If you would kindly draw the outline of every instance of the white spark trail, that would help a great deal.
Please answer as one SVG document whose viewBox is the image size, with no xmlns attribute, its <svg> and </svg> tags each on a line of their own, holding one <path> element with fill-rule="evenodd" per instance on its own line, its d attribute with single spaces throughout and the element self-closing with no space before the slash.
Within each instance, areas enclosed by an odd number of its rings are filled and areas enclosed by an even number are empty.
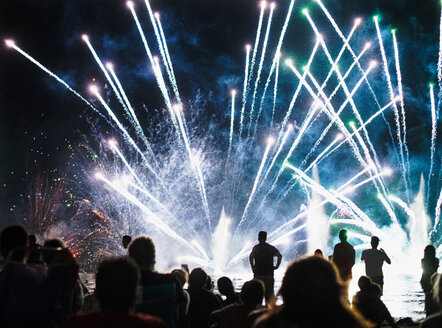
<svg viewBox="0 0 442 328">
<path fill-rule="evenodd" d="M 159 14 L 155 14 L 155 16 L 157 23 L 158 28 L 160 33 L 162 45 L 163 46 L 166 59 L 166 66 L 168 66 L 168 74 L 170 74 L 169 78 L 170 78 L 175 95 L 176 99 L 177 99 L 178 103 L 181 103 L 178 87 L 176 80 L 172 63 L 165 36 L 160 19 L 160 18 Z"/>
<path fill-rule="evenodd" d="M 278 59 L 276 65 L 276 69 L 274 85 L 273 96 L 273 103 L 271 121 L 270 125 L 271 129 L 273 127 L 275 111 L 276 107 L 276 103 L 278 87 L 279 73 L 280 56 L 278 56 Z"/>
<path fill-rule="evenodd" d="M 240 221 L 236 228 L 235 235 L 239 230 L 239 229 L 244 221 L 245 218 L 250 205 L 253 201 L 258 184 L 260 178 L 271 147 L 274 143 L 274 142 L 273 138 L 269 138 L 265 151 L 262 158 L 261 163 L 258 170 L 249 198 L 245 207 Z"/>
<path fill-rule="evenodd" d="M 111 75 L 115 82 L 129 111 L 130 115 L 132 118 L 133 124 L 138 134 L 141 138 L 146 146 L 147 150 L 154 160 L 154 154 L 152 150 L 151 146 L 146 137 L 141 126 L 133 108 L 116 74 L 114 70 L 113 65 L 107 65 L 108 70 L 110 71 Z"/>
<path fill-rule="evenodd" d="M 427 205 L 428 207 L 428 203 L 430 194 L 430 185 L 433 173 L 434 157 L 436 145 L 437 129 L 437 115 L 435 105 L 434 89 L 433 84 L 430 84 L 430 96 L 431 108 L 432 128 L 431 137 L 430 160 L 430 166 L 427 184 Z"/>
<path fill-rule="evenodd" d="M 435 210 L 435 221 L 433 226 L 432 233 L 435 233 L 440 220 L 441 211 L 442 201 L 442 188 L 441 190 L 437 202 Z"/>
<path fill-rule="evenodd" d="M 90 42 L 89 37 L 86 35 L 82 35 L 82 39 L 86 44 L 92 55 L 100 68 L 104 74 L 107 80 L 115 94 L 118 100 L 128 114 L 131 115 L 129 109 L 128 109 L 112 79 L 109 75 L 108 71 L 107 71 L 98 55 Z"/>
<path fill-rule="evenodd" d="M 330 122 L 316 141 L 314 145 L 309 152 L 302 162 L 301 166 L 305 165 L 308 159 L 310 158 L 324 138 L 326 134 L 333 125 L 333 122 Z M 356 61 L 353 61 L 353 62 L 344 74 L 343 78 L 344 82 L 349 75 L 356 64 Z M 336 94 L 337 92 L 340 88 L 342 84 L 341 80 L 327 99 L 331 101 Z M 363 49 L 357 58 L 360 59 L 365 52 L 370 48 L 370 44 L 368 43 L 367 42 Z M 327 80 L 327 78 L 321 86 L 321 90 L 323 90 L 324 86 L 324 84 Z M 365 80 L 367 75 L 368 74 L 364 73 L 362 78 Z M 310 71 L 306 69 L 304 74 L 305 74 Z M 338 110 L 337 115 L 340 115 L 340 110 Z M 333 71 L 333 67 L 330 71 L 331 72 Z M 341 106 L 341 107 L 343 111 L 343 107 Z"/>
<path fill-rule="evenodd" d="M 155 177 L 163 183 L 165 183 L 164 182 L 152 167 L 149 163 L 147 159 L 144 154 L 130 135 L 118 119 L 114 113 L 98 92 L 98 90 L 95 86 L 91 86 L 91 91 L 96 97 L 98 99 L 109 115 L 123 134 L 125 138 L 130 144 L 139 154 L 143 160 L 146 166 L 152 173 Z"/>
<path fill-rule="evenodd" d="M 393 222 L 393 223 L 398 224 L 398 220 L 394 212 L 390 206 L 387 201 L 383 196 L 384 195 L 378 194 L 378 197 L 385 208 L 386 208 L 387 212 L 391 218 Z"/>
<path fill-rule="evenodd" d="M 258 67 L 256 80 L 252 97 L 252 102 L 250 112 L 250 118 L 248 126 L 248 138 L 250 134 L 250 130 L 253 123 L 253 119 L 254 109 L 256 101 L 256 97 L 261 76 L 263 64 L 265 58 L 267 47 L 269 35 L 271 27 L 273 13 L 274 11 L 275 5 L 276 4 L 272 3 L 270 13 L 268 19 L 265 35 L 262 48 L 261 55 Z"/>
<path fill-rule="evenodd" d="M 338 35 L 343 41 L 348 50 L 351 54 L 353 58 L 356 62 L 359 70 L 364 75 L 364 71 L 359 62 L 355 53 L 349 44 L 346 40 L 341 30 L 331 15 L 321 1 L 322 0 L 314 0 L 319 5 Z M 365 79 L 366 83 L 369 90 L 378 108 L 381 109 L 381 106 L 373 89 L 368 79 Z M 400 160 L 395 147 L 393 135 L 392 136 L 390 125 L 383 115 L 383 119 L 388 128 L 396 156 L 398 157 L 398 161 Z M 374 153 L 375 158 L 375 162 L 378 163 L 377 155 Z"/>
<path fill-rule="evenodd" d="M 300 80 L 293 96 L 290 103 L 285 116 L 281 124 L 281 129 L 276 143 L 277 145 L 280 143 L 282 136 L 283 138 L 282 132 L 285 128 L 288 122 L 295 104 L 298 96 L 302 88 L 303 84 L 301 80 Z M 308 69 L 312 63 L 315 55 L 319 46 L 319 41 L 317 40 L 310 56 L 306 66 L 306 69 Z M 307 74 L 305 71 L 302 76 L 304 80 Z"/>
<path fill-rule="evenodd" d="M 235 109 L 235 104 L 236 90 L 232 90 L 231 93 L 232 98 L 231 109 L 231 118 L 230 131 L 229 142 L 228 153 L 226 162 L 228 162 L 231 154 L 233 138 L 234 123 Z"/>
<path fill-rule="evenodd" d="M 54 79 L 61 84 L 68 90 L 83 101 L 85 103 L 93 110 L 101 116 L 104 117 L 103 114 L 100 113 L 97 108 L 96 108 L 80 94 L 62 79 L 43 65 L 34 58 L 19 47 L 16 45 L 14 41 L 10 40 L 5 40 L 6 46 L 14 49 L 15 50 L 27 59 Z"/>
<path fill-rule="evenodd" d="M 188 153 L 192 168 L 194 169 L 196 176 L 198 182 L 200 187 L 200 192 L 205 212 L 207 221 L 208 221 L 209 230 L 212 231 L 210 216 L 209 208 L 206 193 L 203 177 L 199 163 L 198 159 L 194 156 L 188 139 L 186 134 L 182 119 L 182 115 L 178 112 L 181 110 L 180 105 L 175 105 L 174 110 L 176 111 L 176 115 L 179 127 L 180 127 L 182 135 L 184 139 L 185 146 Z"/>
<path fill-rule="evenodd" d="M 133 195 L 116 184 L 110 181 L 101 174 L 96 174 L 96 178 L 104 182 L 113 189 L 120 194 L 129 201 L 141 209 L 143 212 L 147 214 L 144 218 L 150 223 L 157 227 L 167 235 L 180 242 L 191 249 L 195 249 L 195 247 L 190 244 L 165 223 L 158 218 L 150 209 L 141 202 Z"/>
<path fill-rule="evenodd" d="M 255 42 L 254 44 L 252 57 L 250 67 L 250 72 L 248 80 L 248 84 L 250 82 L 253 76 L 253 72 L 255 64 L 257 52 L 260 40 L 261 32 L 265 9 L 267 5 L 266 1 L 261 1 L 261 8 L 256 34 Z M 246 100 L 249 90 L 249 88 L 247 88 L 246 96 Z"/>
<path fill-rule="evenodd" d="M 245 108 L 247 100 L 248 79 L 249 70 L 250 54 L 250 49 L 251 51 L 250 45 L 246 45 L 246 60 L 244 74 L 245 74 L 244 78 L 244 82 L 242 98 L 242 105 L 241 110 L 240 121 L 239 138 L 241 138 L 243 129 L 243 125 Z"/>
<path fill-rule="evenodd" d="M 389 71 L 388 64 L 386 56 L 382 37 L 379 25 L 377 16 L 375 16 L 374 19 L 376 29 L 383 62 L 383 66 L 385 75 L 386 75 L 388 88 L 391 101 L 395 98 L 392 85 L 391 78 Z M 397 129 L 397 133 L 396 131 L 398 141 L 400 158 L 403 172 L 403 177 L 405 185 L 408 191 L 408 184 L 407 180 L 405 163 L 404 158 L 403 147 L 400 118 L 399 112 L 395 101 L 393 107 L 395 117 L 395 121 Z"/>
<path fill-rule="evenodd" d="M 396 32 L 393 28 L 392 34 L 394 50 L 394 54 L 396 71 L 398 87 L 398 91 L 400 99 L 400 106 L 402 118 L 403 144 L 405 152 L 406 159 L 407 165 L 406 167 L 407 171 L 407 180 L 410 185 L 411 183 L 409 173 L 410 168 L 409 157 L 409 153 L 407 143 L 407 137 L 406 118 L 404 101 L 403 92 L 403 87 L 401 70 L 400 66 L 399 53 L 396 35 Z"/>
</svg>

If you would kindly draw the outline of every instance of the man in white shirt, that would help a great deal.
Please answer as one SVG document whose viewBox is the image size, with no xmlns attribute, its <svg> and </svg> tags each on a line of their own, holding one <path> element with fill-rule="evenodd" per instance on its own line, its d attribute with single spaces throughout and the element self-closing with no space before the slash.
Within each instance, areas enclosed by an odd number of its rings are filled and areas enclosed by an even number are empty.
<svg viewBox="0 0 442 328">
<path fill-rule="evenodd" d="M 371 238 L 371 244 L 372 248 L 363 251 L 361 256 L 361 260 L 365 261 L 366 275 L 371 278 L 371 280 L 379 285 L 383 290 L 383 284 L 384 284 L 382 267 L 384 262 L 391 264 L 391 260 L 382 248 L 379 251 L 377 248 L 379 244 L 379 239 L 376 235 Z"/>
</svg>

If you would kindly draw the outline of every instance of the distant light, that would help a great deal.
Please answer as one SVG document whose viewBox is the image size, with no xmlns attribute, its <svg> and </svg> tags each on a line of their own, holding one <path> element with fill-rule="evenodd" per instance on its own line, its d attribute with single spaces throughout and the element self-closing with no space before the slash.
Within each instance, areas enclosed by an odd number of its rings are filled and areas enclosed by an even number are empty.
<svg viewBox="0 0 442 328">
<path fill-rule="evenodd" d="M 10 48 L 14 47 L 15 46 L 15 42 L 11 39 L 5 39 L 4 41 L 6 46 Z"/>
<path fill-rule="evenodd" d="M 293 60 L 289 58 L 285 60 L 285 64 L 288 66 L 293 66 Z"/>
<path fill-rule="evenodd" d="M 232 96 L 235 96 L 237 93 L 236 89 L 232 89 L 231 92 Z"/>
<path fill-rule="evenodd" d="M 160 19 L 160 15 L 159 12 L 155 12 L 154 15 L 156 19 Z"/>
<path fill-rule="evenodd" d="M 287 125 L 287 129 L 289 130 L 293 130 L 294 127 L 292 123 L 290 123 Z"/>
<path fill-rule="evenodd" d="M 377 21 L 379 17 L 378 15 L 374 15 L 373 18 L 373 20 Z"/>
<path fill-rule="evenodd" d="M 308 15 L 309 13 L 309 12 L 308 8 L 303 8 L 305 9 L 301 9 L 303 10 L 301 11 L 304 15 Z"/>
<path fill-rule="evenodd" d="M 343 139 L 344 138 L 343 134 L 339 134 L 335 137 L 335 141 L 336 139 L 338 141 Z"/>
<path fill-rule="evenodd" d="M 270 6 L 270 7 L 272 10 L 276 7 L 276 3 L 274 2 L 272 2 Z"/>
<path fill-rule="evenodd" d="M 362 18 L 359 17 L 355 19 L 355 25 L 358 26 L 362 23 Z"/>
<path fill-rule="evenodd" d="M 389 167 L 385 167 L 383 170 L 384 175 L 390 176 L 393 172 L 393 170 Z"/>
<path fill-rule="evenodd" d="M 260 5 L 262 9 L 266 8 L 267 4 L 267 1 L 261 1 Z"/>
<path fill-rule="evenodd" d="M 245 48 L 246 48 L 247 51 L 250 51 L 251 49 L 251 45 L 250 44 L 246 44 Z"/>
<path fill-rule="evenodd" d="M 394 34 L 396 33 L 396 28 L 392 29 L 391 28 L 391 33 Z"/>
<path fill-rule="evenodd" d="M 94 93 L 95 94 L 99 93 L 98 92 L 98 89 L 96 85 L 91 85 L 89 88 L 90 92 Z"/>
<path fill-rule="evenodd" d="M 275 138 L 271 136 L 267 138 L 267 144 L 270 146 L 274 144 L 275 142 Z"/>
<path fill-rule="evenodd" d="M 116 146 L 117 144 L 116 140 L 114 139 L 109 139 L 108 142 L 109 145 L 112 146 Z"/>
<path fill-rule="evenodd" d="M 322 34 L 318 34 L 317 36 L 317 40 L 318 42 L 322 42 L 324 39 L 324 38 Z"/>
<path fill-rule="evenodd" d="M 276 56 L 277 59 L 279 59 L 283 56 L 282 55 L 281 51 L 278 51 L 275 56 Z"/>
<path fill-rule="evenodd" d="M 106 68 L 109 70 L 113 70 L 113 64 L 111 62 L 107 62 L 106 64 Z"/>
<path fill-rule="evenodd" d="M 96 179 L 102 179 L 103 178 L 103 174 L 100 172 L 96 172 L 94 176 L 95 176 Z"/>
<path fill-rule="evenodd" d="M 354 121 L 350 121 L 347 123 L 351 126 L 354 125 Z"/>
<path fill-rule="evenodd" d="M 130 9 L 133 9 L 134 8 L 134 4 L 133 1 L 127 1 L 126 4 Z"/>
<path fill-rule="evenodd" d="M 376 60 L 371 60 L 373 61 L 370 61 L 369 67 L 372 68 L 376 67 L 378 63 L 377 62 Z"/>
<path fill-rule="evenodd" d="M 81 37 L 83 41 L 88 42 L 89 40 L 89 36 L 86 34 L 82 34 Z"/>
<path fill-rule="evenodd" d="M 179 104 L 174 104 L 173 106 L 173 110 L 177 113 L 179 113 L 181 110 L 181 108 Z"/>
<path fill-rule="evenodd" d="M 366 50 L 367 49 L 371 47 L 372 45 L 372 43 L 370 42 L 366 42 L 365 45 Z"/>
</svg>

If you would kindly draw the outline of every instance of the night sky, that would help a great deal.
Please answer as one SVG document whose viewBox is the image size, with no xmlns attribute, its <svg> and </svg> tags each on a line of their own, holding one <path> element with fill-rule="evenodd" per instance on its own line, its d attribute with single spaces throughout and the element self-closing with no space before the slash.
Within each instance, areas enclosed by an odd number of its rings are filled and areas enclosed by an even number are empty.
<svg viewBox="0 0 442 328">
<path fill-rule="evenodd" d="M 103 60 L 113 60 L 134 104 L 139 108 L 144 104 L 150 109 L 164 108 L 160 94 L 155 85 L 152 73 L 146 68 L 145 53 L 130 12 L 122 0 L 67 0 L 63 1 L 29 0 L 2 0 L 0 4 L 0 38 L 13 38 L 18 45 L 64 79 L 87 98 L 91 98 L 86 88 L 94 77 L 99 85 L 104 85 L 104 78 L 81 39 L 81 33 L 87 33 Z M 20 55 L 2 45 L 0 49 L 0 208 L 2 215 L 0 226 L 8 222 L 8 213 L 22 193 L 26 193 L 29 176 L 39 171 L 55 177 L 62 173 L 70 174 L 65 164 L 71 153 L 69 148 L 90 132 L 89 120 L 105 125 L 105 121 L 90 111 L 85 104 Z M 197 91 L 212 92 L 228 107 L 228 92 L 232 86 L 241 88 L 244 60 L 244 45 L 254 41 L 259 11 L 258 2 L 249 0 L 151 0 L 152 9 L 160 12 L 181 93 L 185 99 L 193 97 Z M 384 29 L 397 28 L 404 82 L 407 88 L 406 102 L 410 153 L 418 158 L 428 158 L 429 136 L 431 132 L 431 119 L 429 108 L 428 82 L 437 83 L 437 64 L 440 8 L 437 0 L 376 0 L 369 1 L 341 0 L 323 1 L 344 31 L 348 31 L 355 17 L 362 17 L 372 26 L 371 16 L 380 13 Z M 289 32 L 282 51 L 305 54 L 310 51 L 312 34 L 299 11 L 307 5 L 314 16 L 322 17 L 319 9 L 311 1 L 296 1 Z M 277 1 L 274 23 L 281 27 L 290 1 Z M 153 41 L 153 33 L 142 1 L 134 1 L 149 37 Z M 416 165 L 417 171 L 428 170 L 428 163 Z M 301 47 L 304 42 L 309 45 L 305 50 Z"/>
</svg>

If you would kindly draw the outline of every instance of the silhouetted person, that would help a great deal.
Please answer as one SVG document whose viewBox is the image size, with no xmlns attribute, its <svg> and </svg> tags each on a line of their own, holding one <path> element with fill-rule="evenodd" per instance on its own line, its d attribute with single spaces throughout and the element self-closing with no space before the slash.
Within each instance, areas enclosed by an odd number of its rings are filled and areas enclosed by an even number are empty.
<svg viewBox="0 0 442 328">
<path fill-rule="evenodd" d="M 42 256 L 42 260 L 45 264 L 49 265 L 53 264 L 54 258 L 57 254 L 56 250 L 67 249 L 66 244 L 61 240 L 56 238 L 45 240 L 43 245 Z M 89 294 L 88 289 L 84 286 L 79 277 L 77 277 L 76 281 L 72 295 L 72 301 L 70 302 L 70 306 L 69 313 L 74 314 L 82 309 L 85 296 Z"/>
<path fill-rule="evenodd" d="M 436 256 L 436 251 L 435 247 L 431 245 L 427 245 L 424 250 L 424 256 L 421 261 L 422 273 L 420 283 L 425 294 L 425 307 L 426 315 L 428 316 L 438 311 L 438 306 L 435 301 L 433 297 L 433 286 L 431 282 L 431 277 L 437 272 L 439 265 L 439 260 Z"/>
<path fill-rule="evenodd" d="M 334 250 L 332 257 L 333 262 L 336 266 L 338 270 L 340 277 L 343 282 L 348 282 L 352 277 L 352 268 L 355 263 L 355 251 L 352 245 L 347 242 L 347 230 L 343 229 L 339 233 L 339 238 L 341 242 L 335 245 Z"/>
<path fill-rule="evenodd" d="M 32 264 L 42 264 L 41 254 L 40 249 L 41 245 L 39 245 L 36 241 L 36 236 L 32 234 L 31 233 L 28 237 L 29 247 L 29 254 L 27 259 L 27 263 Z"/>
<path fill-rule="evenodd" d="M 382 293 L 384 282 L 384 278 L 382 268 L 384 262 L 391 264 L 391 260 L 386 253 L 381 247 L 378 251 L 379 239 L 376 235 L 371 238 L 371 249 L 364 250 L 361 256 L 361 260 L 365 262 L 366 274 L 374 283 L 378 284 L 381 288 Z"/>
<path fill-rule="evenodd" d="M 170 274 L 163 274 L 155 271 L 155 246 L 151 238 L 143 236 L 141 236 L 134 239 L 130 244 L 128 248 L 128 256 L 136 262 L 140 268 L 141 280 L 140 284 L 145 287 L 150 286 L 173 285 L 175 290 L 175 305 L 179 315 L 178 319 L 181 327 L 186 326 L 185 321 L 185 317 L 186 299 L 184 295 L 182 287 L 175 276 Z M 170 312 L 166 306 L 159 303 L 160 302 L 155 303 L 150 301 L 148 302 L 144 302 L 142 311 L 146 313 L 158 316 L 161 318 L 170 326 L 171 322 Z M 138 306 L 136 310 L 140 309 Z"/>
<path fill-rule="evenodd" d="M 27 232 L 21 226 L 13 225 L 14 226 L 9 226 L 3 229 L 0 235 L 0 251 L 2 258 L 3 263 L 10 255 L 12 257 L 11 260 L 18 261 L 22 261 L 25 255 L 24 247 L 28 246 L 28 239 Z M 14 249 L 20 249 L 16 252 L 12 253 Z"/>
<path fill-rule="evenodd" d="M 442 327 L 442 278 L 440 274 L 436 274 L 435 276 L 437 277 L 435 283 L 434 294 L 437 299 L 439 303 L 439 312 L 436 313 L 426 318 L 422 323 L 420 327 L 423 328 L 438 328 Z"/>
<path fill-rule="evenodd" d="M 190 298 L 189 293 L 185 290 L 184 289 L 185 284 L 188 282 L 188 272 L 183 269 L 173 269 L 170 274 L 174 275 L 177 280 L 183 289 L 183 293 L 185 297 L 185 316 L 186 314 L 187 316 L 190 303 Z"/>
<path fill-rule="evenodd" d="M 240 303 L 231 304 L 224 308 L 213 312 L 210 317 L 210 321 L 217 323 L 217 328 L 250 328 L 255 318 L 253 318 L 248 315 L 262 305 L 264 293 L 264 287 L 262 282 L 258 280 L 251 280 L 244 283 L 241 290 L 240 299 Z"/>
<path fill-rule="evenodd" d="M 130 258 L 124 257 L 116 257 L 103 261 L 99 266 L 96 275 L 96 286 L 95 290 L 96 296 L 100 305 L 101 311 L 81 314 L 77 314 L 68 321 L 67 328 L 73 328 L 77 327 L 86 328 L 97 328 L 120 327 L 136 328 L 140 327 L 165 328 L 166 326 L 160 318 L 146 314 L 132 313 L 135 303 L 137 286 L 139 282 L 139 271 L 136 264 Z"/>
<path fill-rule="evenodd" d="M 194 268 L 189 275 L 189 283 L 188 292 L 190 296 L 190 304 L 188 314 L 190 325 L 191 328 L 207 328 L 209 325 L 209 316 L 212 312 L 221 308 L 221 304 L 217 297 L 212 292 L 208 291 L 205 287 L 207 283 L 207 274 L 202 268 Z"/>
<path fill-rule="evenodd" d="M 124 235 L 122 238 L 122 244 L 124 249 L 127 249 L 129 245 L 132 240 L 131 236 L 127 235 Z"/>
<path fill-rule="evenodd" d="M 366 276 L 361 276 L 358 281 L 358 285 L 360 289 L 353 297 L 352 306 L 354 308 L 362 314 L 366 319 L 372 321 L 376 326 L 376 328 L 380 328 L 383 322 L 387 321 L 390 326 L 394 328 L 398 327 L 395 322 L 386 306 L 380 298 L 381 294 L 381 287 L 377 284 L 372 282 L 370 278 Z"/>
<path fill-rule="evenodd" d="M 226 297 L 222 302 L 223 307 L 224 307 L 231 304 L 238 303 L 239 301 L 239 293 L 235 292 L 233 284 L 230 278 L 223 276 L 224 277 L 220 277 L 217 281 L 217 284 L 218 290 L 220 294 Z"/>
<path fill-rule="evenodd" d="M 311 256 L 294 262 L 290 264 L 284 276 L 279 293 L 282 297 L 284 303 L 280 306 L 277 306 L 268 313 L 257 319 L 254 326 L 256 328 L 290 327 L 305 328 L 354 328 L 371 327 L 370 323 L 365 320 L 359 313 L 349 308 L 344 299 L 344 291 L 345 287 L 339 278 L 338 273 L 334 265 L 330 262 L 314 256 Z"/>
<path fill-rule="evenodd" d="M 259 244 L 254 246 L 251 253 L 249 257 L 249 261 L 252 268 L 254 274 L 254 278 L 260 280 L 264 283 L 265 289 L 265 299 L 268 304 L 274 295 L 274 270 L 278 269 L 282 260 L 282 256 L 280 252 L 273 246 L 267 243 L 266 244 L 267 235 L 267 231 L 260 231 L 258 234 L 258 238 Z M 278 262 L 274 265 L 274 257 L 276 257 Z"/>
<path fill-rule="evenodd" d="M 320 257 L 320 258 L 324 259 L 324 257 L 323 253 L 321 249 L 316 249 L 314 253 L 314 256 Z"/>
</svg>

